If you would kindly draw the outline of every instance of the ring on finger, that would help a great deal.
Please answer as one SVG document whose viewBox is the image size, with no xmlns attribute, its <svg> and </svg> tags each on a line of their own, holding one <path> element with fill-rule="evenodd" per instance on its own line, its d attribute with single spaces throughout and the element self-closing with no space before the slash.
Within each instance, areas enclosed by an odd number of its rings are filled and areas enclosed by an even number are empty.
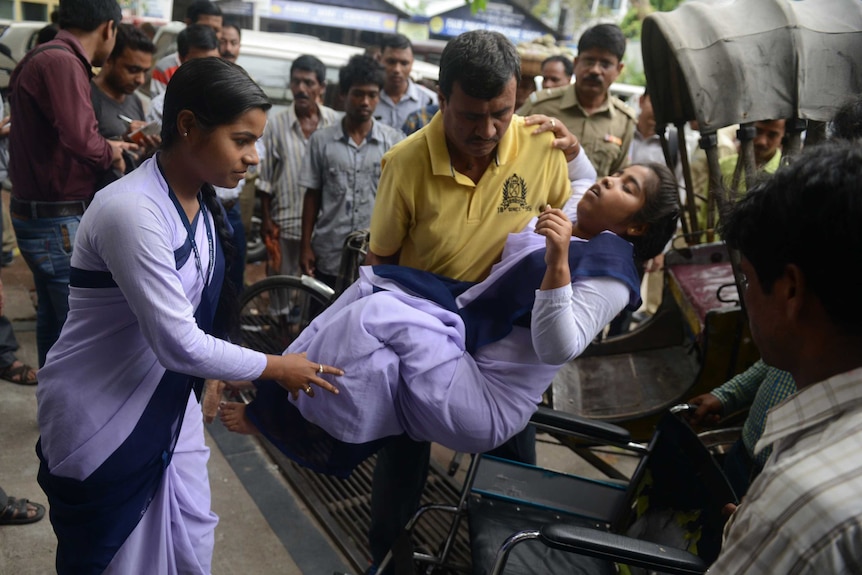
<svg viewBox="0 0 862 575">
<path fill-rule="evenodd" d="M 550 120 L 551 127 L 552 129 L 555 128 L 555 120 L 553 119 Z"/>
<path fill-rule="evenodd" d="M 310 394 L 312 390 L 311 386 L 307 384 L 306 384 L 303 390 L 306 394 Z"/>
<path fill-rule="evenodd" d="M 318 370 L 317 370 L 319 374 L 323 374 L 324 372 L 324 366 L 321 364 L 319 364 L 319 366 Z"/>
</svg>

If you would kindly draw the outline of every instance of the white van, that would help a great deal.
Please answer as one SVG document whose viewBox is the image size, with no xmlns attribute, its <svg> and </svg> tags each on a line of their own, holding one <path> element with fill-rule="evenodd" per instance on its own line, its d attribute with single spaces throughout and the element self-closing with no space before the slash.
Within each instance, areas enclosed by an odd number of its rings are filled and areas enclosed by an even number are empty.
<svg viewBox="0 0 862 575">
<path fill-rule="evenodd" d="M 264 32 L 248 30 L 242 30 L 240 55 L 237 61 L 264 90 L 274 105 L 279 106 L 286 105 L 292 101 L 292 94 L 289 88 L 290 68 L 294 60 L 299 56 L 305 54 L 313 55 L 321 60 L 326 67 L 326 79 L 331 91 L 337 85 L 339 68 L 345 65 L 352 55 L 364 53 L 364 49 L 358 47 L 322 41 L 316 37 L 298 34 Z M 159 29 L 155 39 L 157 59 L 175 49 L 175 37 L 186 26 L 180 22 L 172 22 Z M 415 61 L 412 74 L 415 80 L 425 80 L 438 81 L 439 67 L 423 62 Z"/>
</svg>

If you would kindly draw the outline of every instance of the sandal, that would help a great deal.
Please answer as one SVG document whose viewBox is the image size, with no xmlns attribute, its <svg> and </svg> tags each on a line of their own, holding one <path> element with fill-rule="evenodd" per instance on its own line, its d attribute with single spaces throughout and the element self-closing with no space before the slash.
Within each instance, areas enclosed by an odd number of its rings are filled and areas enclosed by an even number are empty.
<svg viewBox="0 0 862 575">
<path fill-rule="evenodd" d="M 30 386 L 37 385 L 38 383 L 36 370 L 30 366 L 18 360 L 16 360 L 0 372 L 0 379 L 21 385 Z"/>
<path fill-rule="evenodd" d="M 37 503 L 33 503 L 26 499 L 21 499 L 12 497 L 8 497 L 5 507 L 0 513 L 0 525 L 26 524 L 36 522 L 42 519 L 45 514 L 45 507 Z M 35 514 L 31 516 L 30 513 L 35 510 Z"/>
</svg>

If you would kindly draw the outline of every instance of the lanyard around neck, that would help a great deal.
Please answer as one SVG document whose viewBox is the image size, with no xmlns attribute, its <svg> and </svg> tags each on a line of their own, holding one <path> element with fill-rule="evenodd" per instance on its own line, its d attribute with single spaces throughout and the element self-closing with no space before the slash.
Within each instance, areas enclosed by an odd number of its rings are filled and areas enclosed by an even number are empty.
<svg viewBox="0 0 862 575">
<path fill-rule="evenodd" d="M 182 206 L 170 186 L 168 184 L 169 195 L 177 210 L 187 232 L 188 239 L 192 247 L 198 272 L 201 275 L 204 285 L 207 285 L 211 277 L 215 258 L 213 234 L 209 223 L 208 212 L 202 199 L 201 192 L 198 193 L 197 198 L 200 208 L 199 217 L 203 219 L 208 241 L 209 255 L 209 259 L 206 274 L 204 275 L 201 256 L 195 240 L 195 235 L 190 222 Z"/>
<path fill-rule="evenodd" d="M 207 210 L 202 198 L 202 192 L 198 191 L 197 198 L 200 209 L 199 216 L 203 219 L 208 241 L 209 255 L 209 260 L 206 275 L 204 275 L 200 253 L 195 240 L 195 234 L 190 222 L 183 208 L 166 178 L 160 160 L 157 155 L 157 166 L 168 190 L 171 199 L 182 221 L 187 232 L 188 239 L 192 247 L 198 272 L 205 286 L 209 283 L 213 270 L 215 258 L 213 234 L 209 222 L 207 215 Z"/>
</svg>

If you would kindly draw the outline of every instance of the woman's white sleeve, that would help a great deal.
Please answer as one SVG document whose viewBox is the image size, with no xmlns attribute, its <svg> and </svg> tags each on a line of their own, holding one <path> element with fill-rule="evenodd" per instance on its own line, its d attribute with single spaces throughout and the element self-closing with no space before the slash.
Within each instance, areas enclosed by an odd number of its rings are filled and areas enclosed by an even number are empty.
<svg viewBox="0 0 862 575">
<path fill-rule="evenodd" d="M 532 311 L 531 328 L 533 346 L 540 360 L 549 364 L 563 364 L 581 354 L 597 335 L 629 302 L 629 289 L 623 282 L 609 277 L 578 278 L 571 285 L 549 290 L 537 290 L 534 306 Z"/>
</svg>

